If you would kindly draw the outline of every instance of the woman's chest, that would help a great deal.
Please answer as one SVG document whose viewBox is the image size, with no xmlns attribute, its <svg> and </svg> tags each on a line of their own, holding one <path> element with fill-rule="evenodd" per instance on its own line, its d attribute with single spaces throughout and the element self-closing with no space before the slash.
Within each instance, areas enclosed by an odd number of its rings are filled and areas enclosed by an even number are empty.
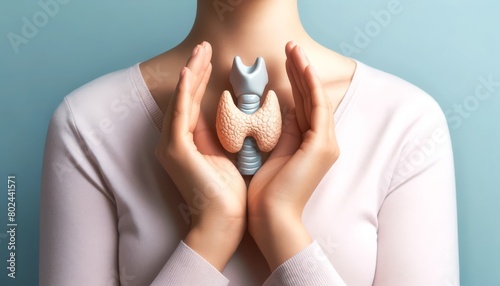
<svg viewBox="0 0 500 286">
<path fill-rule="evenodd" d="M 159 165 L 146 171 L 152 175 L 140 184 L 122 190 L 117 200 L 119 241 L 119 262 L 128 274 L 137 277 L 127 285 L 139 285 L 152 282 L 179 243 L 188 232 L 192 213 L 197 211 L 188 207 L 167 175 Z M 325 255 L 331 262 L 343 279 L 356 285 L 371 285 L 367 282 L 372 280 L 375 269 L 377 248 L 377 230 L 376 219 L 377 211 L 376 200 L 365 193 L 367 186 L 364 184 L 342 181 L 333 167 L 318 187 L 308 203 L 304 212 L 303 220 L 313 240 L 317 240 L 321 246 Z M 223 273 L 231 281 L 229 285 L 261 285 L 270 274 L 266 261 L 251 237 L 247 233 Z"/>
</svg>

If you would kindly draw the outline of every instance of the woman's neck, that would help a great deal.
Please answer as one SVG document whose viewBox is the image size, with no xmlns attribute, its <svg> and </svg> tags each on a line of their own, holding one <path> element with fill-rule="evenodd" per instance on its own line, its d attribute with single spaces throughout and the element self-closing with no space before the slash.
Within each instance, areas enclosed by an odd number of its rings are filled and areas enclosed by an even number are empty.
<svg viewBox="0 0 500 286">
<path fill-rule="evenodd" d="M 168 103 L 168 97 L 164 96 L 173 92 L 178 81 L 177 73 L 184 66 L 194 47 L 204 41 L 210 42 L 213 52 L 211 61 L 213 68 L 207 92 L 215 97 L 204 100 L 216 104 L 221 92 L 226 89 L 230 90 L 229 76 L 234 57 L 239 55 L 245 65 L 252 65 L 258 56 L 265 58 L 269 81 L 267 88 L 278 91 L 282 102 L 287 95 L 287 100 L 292 101 L 290 86 L 285 67 L 285 47 L 287 42 L 294 41 L 303 47 L 325 86 L 335 83 L 336 90 L 332 92 L 332 96 L 341 98 L 350 82 L 355 66 L 354 62 L 322 46 L 313 40 L 306 32 L 301 23 L 298 10 L 297 0 L 198 0 L 198 4 L 195 22 L 188 36 L 175 48 L 141 64 L 141 68 L 144 72 L 162 70 L 167 71 L 173 75 L 158 84 L 157 77 L 150 76 L 145 78 L 149 90 L 163 110 Z"/>
<path fill-rule="evenodd" d="M 315 43 L 304 30 L 300 19 L 296 0 L 254 0 L 250 1 L 240 0 L 227 1 L 199 0 L 196 17 L 192 30 L 180 46 L 190 49 L 202 41 L 209 41 L 213 48 L 212 65 L 226 70 L 231 64 L 234 56 L 239 55 L 247 65 L 253 64 L 254 60 L 259 56 L 263 57 L 272 69 L 274 63 L 281 65 L 285 59 L 284 48 L 287 42 L 292 40 L 304 45 Z"/>
</svg>

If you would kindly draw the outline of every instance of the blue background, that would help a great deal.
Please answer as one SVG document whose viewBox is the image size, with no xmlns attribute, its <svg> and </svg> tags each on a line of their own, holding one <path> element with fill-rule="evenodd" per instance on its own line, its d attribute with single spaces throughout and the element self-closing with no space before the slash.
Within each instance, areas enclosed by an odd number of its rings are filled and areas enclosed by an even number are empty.
<svg viewBox="0 0 500 286">
<path fill-rule="evenodd" d="M 448 114 L 454 149 L 456 169 L 460 246 L 461 285 L 472 286 L 500 285 L 500 87 L 495 87 L 490 98 L 482 100 L 475 99 L 475 89 L 480 83 L 479 77 L 491 77 L 500 82 L 500 17 L 500 2 L 492 0 L 459 1 L 401 0 L 401 13 L 393 14 L 384 26 L 374 24 L 375 17 L 373 13 L 386 9 L 391 0 L 378 1 L 312 0 L 299 2 L 301 15 L 306 28 L 316 40 L 332 49 L 399 76 L 415 84 L 431 94 Z M 66 0 L 68 4 L 60 5 L 59 11 L 48 17 L 46 22 L 27 43 L 19 45 L 17 54 L 7 36 L 10 32 L 22 35 L 23 17 L 31 20 L 43 11 L 37 1 L 3 1 L 0 5 L 0 191 L 0 285 L 38 285 L 39 190 L 45 134 L 52 113 L 63 97 L 76 88 L 101 75 L 145 60 L 173 47 L 188 33 L 194 18 L 195 1 L 133 0 L 86 1 Z M 6 277 L 7 241 L 6 233 L 7 213 L 7 178 L 9 174 L 17 176 L 17 263 L 17 278 L 13 280 Z M 356 27 L 370 35 L 362 47 L 355 42 Z M 455 105 L 465 106 L 466 113 L 452 112 Z M 356 52 L 343 49 L 347 44 L 357 48 Z"/>
</svg>

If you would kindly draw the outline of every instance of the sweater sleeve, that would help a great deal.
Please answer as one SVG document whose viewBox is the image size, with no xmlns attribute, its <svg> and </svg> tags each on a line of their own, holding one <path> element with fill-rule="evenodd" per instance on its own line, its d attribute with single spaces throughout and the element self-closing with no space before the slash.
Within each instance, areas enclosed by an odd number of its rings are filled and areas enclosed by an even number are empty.
<svg viewBox="0 0 500 286">
<path fill-rule="evenodd" d="M 126 273 L 120 273 L 118 265 L 118 248 L 119 234 L 117 230 L 118 221 L 114 196 L 107 186 L 90 146 L 80 134 L 69 103 L 66 98 L 53 114 L 48 130 L 43 161 L 40 215 L 39 286 L 76 285 L 119 285 L 121 279 L 127 278 Z M 151 285 L 197 285 L 220 286 L 228 284 L 228 280 L 207 262 L 181 242 Z"/>
<path fill-rule="evenodd" d="M 117 264 L 117 244 L 118 238 L 116 209 L 113 197 L 108 190 L 91 153 L 77 129 L 66 97 L 53 114 L 47 133 L 43 164 L 40 209 L 39 285 L 113 285 L 119 276 Z"/>
<path fill-rule="evenodd" d="M 181 241 L 173 255 L 170 258 L 154 281 L 150 286 L 174 285 L 183 286 L 199 285 L 216 286 L 224 286 L 229 284 L 229 280 L 225 277 L 215 268 L 182 241 Z"/>
<path fill-rule="evenodd" d="M 378 215 L 378 246 L 377 263 L 374 286 L 419 285 L 459 285 L 458 242 L 454 167 L 450 137 L 445 117 L 436 103 L 429 107 L 426 115 L 419 119 L 416 135 L 406 145 L 394 170 L 389 189 Z"/>
<path fill-rule="evenodd" d="M 279 266 L 264 283 L 263 286 L 300 286 L 304 285 L 317 286 L 342 286 L 346 285 L 334 268 L 316 240 L 314 242 L 292 257 Z"/>
</svg>

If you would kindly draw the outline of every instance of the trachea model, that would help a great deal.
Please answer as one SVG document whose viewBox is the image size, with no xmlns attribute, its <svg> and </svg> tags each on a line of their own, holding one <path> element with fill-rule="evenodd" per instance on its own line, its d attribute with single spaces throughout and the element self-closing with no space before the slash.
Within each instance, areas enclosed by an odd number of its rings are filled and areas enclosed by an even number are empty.
<svg viewBox="0 0 500 286">
<path fill-rule="evenodd" d="M 224 91 L 219 102 L 216 118 L 216 128 L 219 139 L 223 147 L 229 152 L 234 153 L 238 152 L 237 165 L 241 175 L 254 175 L 262 164 L 260 151 L 269 152 L 274 148 L 280 137 L 282 124 L 279 103 L 276 95 L 271 89 L 266 95 L 261 108 L 260 101 L 268 81 L 268 76 L 264 60 L 259 56 L 253 66 L 244 66 L 240 57 L 235 57 L 230 75 L 230 82 L 236 95 L 238 108 L 235 106 L 230 91 Z"/>
</svg>

